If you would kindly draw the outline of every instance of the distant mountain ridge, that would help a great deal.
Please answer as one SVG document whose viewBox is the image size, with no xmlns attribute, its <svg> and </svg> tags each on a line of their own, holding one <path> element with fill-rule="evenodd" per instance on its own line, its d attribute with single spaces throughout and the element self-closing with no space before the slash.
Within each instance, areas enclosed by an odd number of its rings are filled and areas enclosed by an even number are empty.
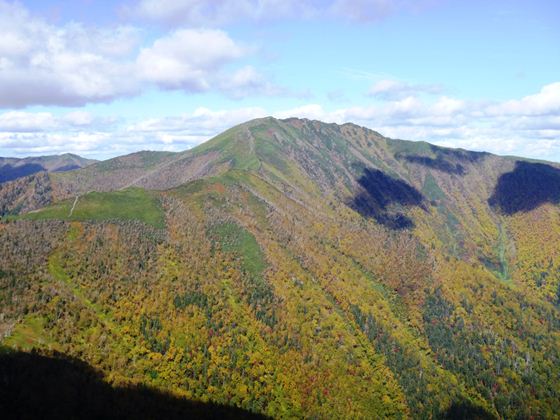
<svg viewBox="0 0 560 420">
<path fill-rule="evenodd" d="M 54 155 L 20 158 L 10 158 L 0 157 L 0 183 L 6 182 L 30 175 L 41 171 L 52 172 L 63 172 L 83 168 L 96 162 L 98 160 L 87 159 L 74 154 L 67 153 L 60 155 Z"/>
</svg>

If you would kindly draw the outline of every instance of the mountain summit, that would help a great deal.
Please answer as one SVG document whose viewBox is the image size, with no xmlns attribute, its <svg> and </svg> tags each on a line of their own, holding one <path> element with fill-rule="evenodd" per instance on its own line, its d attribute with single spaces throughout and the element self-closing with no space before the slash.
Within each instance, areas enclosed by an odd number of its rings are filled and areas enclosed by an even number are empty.
<svg viewBox="0 0 560 420">
<path fill-rule="evenodd" d="M 76 171 L 34 175 L 0 186 L 0 208 L 5 216 L 0 228 L 0 298 L 6 308 L 0 324 L 1 343 L 8 348 L 57 350 L 93 365 L 114 385 L 145 384 L 186 398 L 234 406 L 273 417 L 548 418 L 560 403 L 560 297 L 560 170 L 557 164 L 435 146 L 428 143 L 389 139 L 372 130 L 352 124 L 337 125 L 308 120 L 263 118 L 238 125 L 197 147 L 181 153 L 140 152 L 97 163 Z"/>
</svg>

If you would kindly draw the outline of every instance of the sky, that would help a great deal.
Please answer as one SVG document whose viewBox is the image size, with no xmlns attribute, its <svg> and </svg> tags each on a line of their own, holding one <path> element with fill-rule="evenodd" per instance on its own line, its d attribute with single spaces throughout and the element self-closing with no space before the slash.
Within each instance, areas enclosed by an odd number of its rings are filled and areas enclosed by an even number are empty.
<svg viewBox="0 0 560 420">
<path fill-rule="evenodd" d="M 255 118 L 272 115 L 279 118 L 298 117 L 338 123 L 351 122 L 374 129 L 387 137 L 426 141 L 445 146 L 560 161 L 560 2 L 553 0 L 202 0 L 0 0 L 0 156 L 22 157 L 70 152 L 92 158 L 104 159 L 141 150 L 181 151 L 195 146 L 234 125 Z"/>
</svg>

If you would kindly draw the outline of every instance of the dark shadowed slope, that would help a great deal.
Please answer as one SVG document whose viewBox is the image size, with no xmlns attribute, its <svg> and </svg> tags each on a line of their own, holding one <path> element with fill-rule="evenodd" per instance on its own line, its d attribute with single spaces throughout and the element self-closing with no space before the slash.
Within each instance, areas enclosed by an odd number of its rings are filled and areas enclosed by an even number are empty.
<svg viewBox="0 0 560 420">
<path fill-rule="evenodd" d="M 446 173 L 464 176 L 467 172 L 465 164 L 472 164 L 478 162 L 484 157 L 490 154 L 482 152 L 475 152 L 459 149 L 451 149 L 428 144 L 428 147 L 420 148 L 419 152 L 413 153 L 409 152 L 398 152 L 396 155 L 397 159 L 406 161 L 415 164 Z M 424 145 L 427 143 L 418 142 L 417 145 Z"/>
<path fill-rule="evenodd" d="M 358 183 L 363 187 L 363 191 L 359 192 L 352 200 L 349 205 L 365 217 L 372 217 L 379 223 L 391 229 L 401 229 L 414 226 L 412 220 L 400 212 L 390 212 L 388 208 L 392 205 L 397 205 L 406 207 L 413 206 L 421 206 L 424 198 L 421 193 L 414 187 L 403 181 L 389 176 L 379 170 L 373 169 L 365 169 L 363 176 L 358 179 Z"/>
<path fill-rule="evenodd" d="M 28 163 L 17 166 L 10 164 L 6 164 L 0 167 L 0 183 L 13 180 L 19 178 L 33 174 L 44 170 L 43 166 L 35 163 Z"/>
<path fill-rule="evenodd" d="M 552 166 L 546 164 L 517 161 L 514 170 L 500 176 L 497 183 L 494 192 L 487 202 L 492 206 L 500 210 L 507 215 L 511 215 L 520 212 L 526 212 L 534 209 L 545 203 L 559 204 L 560 200 L 560 170 Z"/>
<path fill-rule="evenodd" d="M 492 420 L 497 418 L 483 409 L 479 407 L 472 405 L 470 402 L 466 401 L 461 403 L 454 403 L 441 417 L 442 419 L 451 420 Z"/>
<path fill-rule="evenodd" d="M 114 387 L 103 381 L 102 375 L 84 362 L 61 354 L 46 356 L 35 353 L 9 352 L 0 355 L 0 408 L 3 418 L 82 419 L 209 419 L 266 418 L 241 409 L 217 404 L 191 401 L 160 391 L 143 386 Z"/>
<path fill-rule="evenodd" d="M 405 160 L 411 163 L 414 163 L 425 166 L 445 172 L 460 175 L 464 175 L 465 171 L 464 167 L 458 163 L 452 163 L 446 160 L 440 156 L 434 159 L 429 157 L 412 155 L 404 156 Z"/>
</svg>

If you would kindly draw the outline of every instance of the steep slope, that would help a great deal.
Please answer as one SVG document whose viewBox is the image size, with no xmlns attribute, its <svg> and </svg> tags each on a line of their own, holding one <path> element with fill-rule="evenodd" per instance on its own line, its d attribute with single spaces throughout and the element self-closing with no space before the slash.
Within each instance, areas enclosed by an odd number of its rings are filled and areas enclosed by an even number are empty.
<svg viewBox="0 0 560 420">
<path fill-rule="evenodd" d="M 52 348 L 80 358 L 101 370 L 112 384 L 142 383 L 192 399 L 231 405 L 276 417 L 349 418 L 396 417 L 553 418 L 560 401 L 560 257 L 560 228 L 557 165 L 388 139 L 373 131 L 351 124 L 338 125 L 298 119 L 280 120 L 266 118 L 239 125 L 192 150 L 178 154 L 135 154 L 66 174 L 49 174 L 52 206 L 11 218 L 0 226 L 0 301 L 3 307 L 0 334 L 7 348 Z"/>
<path fill-rule="evenodd" d="M 6 182 L 30 175 L 41 171 L 52 172 L 60 172 L 73 170 L 83 168 L 97 161 L 88 159 L 72 154 L 68 154 L 58 155 L 22 158 L 4 158 L 0 157 L 0 183 Z"/>
</svg>

